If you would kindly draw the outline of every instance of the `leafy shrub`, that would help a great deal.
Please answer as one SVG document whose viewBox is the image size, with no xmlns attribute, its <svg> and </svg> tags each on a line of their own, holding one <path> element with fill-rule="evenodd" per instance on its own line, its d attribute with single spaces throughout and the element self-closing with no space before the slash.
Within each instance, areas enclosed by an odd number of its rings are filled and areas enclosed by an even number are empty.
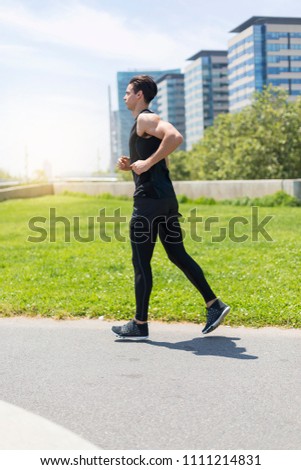
<svg viewBox="0 0 301 470">
<path fill-rule="evenodd" d="M 192 199 L 187 197 L 186 195 L 180 194 L 181 195 L 177 195 L 177 198 L 178 202 L 182 204 L 183 203 L 188 203 L 195 202 Z"/>
<path fill-rule="evenodd" d="M 275 207 L 280 207 L 278 206 L 287 207 L 297 207 L 301 206 L 301 201 L 297 198 L 288 194 L 283 191 L 278 191 L 271 195 L 267 195 L 262 197 L 252 198 L 247 196 L 242 198 L 230 199 L 222 200 L 221 203 L 226 205 L 247 206 Z"/>
<path fill-rule="evenodd" d="M 194 200 L 195 203 L 202 205 L 214 205 L 216 204 L 216 200 L 215 199 L 202 196 Z"/>
<path fill-rule="evenodd" d="M 277 206 L 281 206 L 294 207 L 301 206 L 301 201 L 295 197 L 288 194 L 283 191 L 279 191 L 272 195 L 268 195 L 261 198 L 254 198 L 253 203 L 253 205 L 272 207 Z"/>
</svg>

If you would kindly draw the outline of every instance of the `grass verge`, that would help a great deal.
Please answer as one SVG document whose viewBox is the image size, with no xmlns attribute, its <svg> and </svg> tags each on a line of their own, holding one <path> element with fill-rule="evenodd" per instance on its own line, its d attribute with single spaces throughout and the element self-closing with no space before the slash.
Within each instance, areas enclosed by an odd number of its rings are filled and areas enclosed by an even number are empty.
<svg viewBox="0 0 301 470">
<path fill-rule="evenodd" d="M 42 198 L 6 201 L 0 204 L 0 277 L 0 315 L 38 315 L 57 318 L 74 317 L 95 317 L 104 316 L 109 319 L 129 319 L 134 311 L 133 274 L 131 262 L 131 249 L 127 229 L 132 207 L 131 201 L 69 194 L 60 196 L 47 196 Z M 301 226 L 300 207 L 260 207 L 256 210 L 249 206 L 203 205 L 190 202 L 179 205 L 184 218 L 182 226 L 187 250 L 202 267 L 215 292 L 233 308 L 225 323 L 229 325 L 301 327 L 301 317 L 299 275 L 300 271 Z M 205 315 L 203 299 L 182 273 L 167 258 L 159 242 L 155 249 L 152 263 L 154 283 L 150 307 L 150 320 L 205 322 Z M 117 226 L 110 221 L 105 223 L 97 220 L 103 208 L 107 217 L 114 215 L 126 218 Z"/>
</svg>

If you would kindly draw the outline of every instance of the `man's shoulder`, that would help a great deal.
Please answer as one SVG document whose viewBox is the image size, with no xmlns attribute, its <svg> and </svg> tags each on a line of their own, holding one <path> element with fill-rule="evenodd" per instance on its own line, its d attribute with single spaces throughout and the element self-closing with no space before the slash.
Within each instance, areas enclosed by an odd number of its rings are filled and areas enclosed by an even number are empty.
<svg viewBox="0 0 301 470">
<path fill-rule="evenodd" d="M 152 112 L 151 113 L 145 112 L 146 113 L 142 112 L 143 113 L 140 113 L 137 120 L 137 124 L 136 131 L 138 136 L 143 136 L 147 134 L 152 135 L 153 135 L 154 130 L 158 127 L 159 120 L 160 122 L 160 117 L 156 114 Z"/>
<path fill-rule="evenodd" d="M 160 118 L 157 114 L 150 110 L 146 110 L 144 111 L 143 111 L 138 115 L 137 122 L 156 122 L 160 120 Z"/>
</svg>

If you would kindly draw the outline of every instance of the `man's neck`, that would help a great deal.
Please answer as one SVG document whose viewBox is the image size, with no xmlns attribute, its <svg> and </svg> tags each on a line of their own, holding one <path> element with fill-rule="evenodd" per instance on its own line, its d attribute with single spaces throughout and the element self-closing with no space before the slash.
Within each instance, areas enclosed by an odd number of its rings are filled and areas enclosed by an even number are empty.
<svg viewBox="0 0 301 470">
<path fill-rule="evenodd" d="M 148 109 L 149 105 L 144 102 L 142 103 L 138 103 L 134 110 L 132 112 L 133 117 L 136 118 L 140 113 L 142 111 L 146 109 Z"/>
</svg>

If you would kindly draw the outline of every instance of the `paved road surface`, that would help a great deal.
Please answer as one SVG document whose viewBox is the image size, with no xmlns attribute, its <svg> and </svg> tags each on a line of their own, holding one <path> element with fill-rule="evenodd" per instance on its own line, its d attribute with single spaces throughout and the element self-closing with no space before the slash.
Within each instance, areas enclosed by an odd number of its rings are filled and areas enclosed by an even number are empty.
<svg viewBox="0 0 301 470">
<path fill-rule="evenodd" d="M 112 323 L 99 320 L 56 321 L 49 319 L 3 318 L 0 322 L 0 400 L 15 405 L 56 423 L 101 449 L 301 449 L 301 330 L 231 328 L 222 326 L 208 336 L 201 336 L 201 325 L 151 323 L 151 340 L 147 342 L 127 342 L 115 340 L 110 331 Z M 18 437 L 16 429 L 16 448 L 18 448 Z M 5 439 L 0 445 L 5 449 Z"/>
</svg>

